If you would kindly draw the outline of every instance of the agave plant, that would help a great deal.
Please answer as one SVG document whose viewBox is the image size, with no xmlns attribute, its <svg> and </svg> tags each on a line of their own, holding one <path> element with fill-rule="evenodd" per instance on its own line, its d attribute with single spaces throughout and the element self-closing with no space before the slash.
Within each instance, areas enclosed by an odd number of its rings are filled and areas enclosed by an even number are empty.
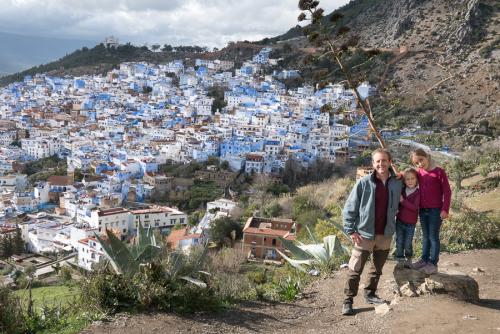
<svg viewBox="0 0 500 334">
<path fill-rule="evenodd" d="M 311 244 L 304 244 L 300 242 L 295 243 L 289 240 L 280 237 L 283 246 L 292 254 L 293 258 L 291 258 L 282 252 L 277 250 L 280 255 L 291 265 L 301 271 L 306 272 L 312 272 L 309 269 L 323 268 L 328 267 L 337 259 L 348 254 L 348 248 L 342 245 L 339 239 L 334 235 L 330 235 L 323 238 L 323 243 L 318 243 L 308 229 L 310 235 L 314 242 Z"/>
<path fill-rule="evenodd" d="M 207 284 L 201 280 L 194 277 L 194 275 L 201 276 L 199 275 L 211 276 L 211 274 L 201 269 L 206 258 L 208 250 L 208 243 L 205 244 L 201 252 L 193 253 L 190 254 L 190 262 L 188 265 L 186 255 L 179 252 L 169 252 L 165 259 L 165 276 L 171 280 L 178 278 L 196 285 L 202 288 L 206 288 Z M 189 266 L 189 275 L 178 276 L 187 268 Z"/>
<path fill-rule="evenodd" d="M 109 230 L 104 230 L 109 241 L 108 243 L 96 234 L 95 235 L 114 269 L 119 274 L 132 275 L 138 272 L 140 265 L 153 261 L 159 256 L 162 250 L 160 243 L 150 227 L 146 229 L 139 222 L 137 237 L 134 243 L 131 247 L 128 247 Z"/>
<path fill-rule="evenodd" d="M 109 240 L 109 244 L 96 234 L 95 235 L 102 247 L 116 273 L 121 275 L 132 276 L 138 272 L 141 266 L 150 265 L 153 261 L 158 260 L 162 254 L 166 256 L 163 259 L 165 263 L 164 268 L 165 275 L 168 279 L 173 280 L 178 278 L 189 282 L 203 288 L 207 287 L 206 283 L 196 278 L 187 275 L 179 276 L 186 266 L 186 258 L 183 254 L 176 252 L 170 252 L 165 255 L 163 251 L 163 247 L 160 241 L 149 226 L 146 230 L 139 221 L 137 237 L 133 245 L 129 248 L 111 232 L 107 228 L 105 232 Z M 210 275 L 209 273 L 200 270 L 207 253 L 207 244 L 202 251 L 192 261 L 193 263 L 190 272 L 199 274 Z"/>
</svg>

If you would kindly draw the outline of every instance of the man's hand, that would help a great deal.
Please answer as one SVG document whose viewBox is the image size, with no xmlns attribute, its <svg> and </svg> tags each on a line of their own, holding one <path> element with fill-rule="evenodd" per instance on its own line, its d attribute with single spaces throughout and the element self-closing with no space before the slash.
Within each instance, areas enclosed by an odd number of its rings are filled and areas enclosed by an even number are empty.
<svg viewBox="0 0 500 334">
<path fill-rule="evenodd" d="M 359 233 L 355 232 L 350 235 L 350 236 L 354 243 L 356 244 L 360 244 L 362 240 L 362 238 Z"/>
<path fill-rule="evenodd" d="M 447 219 L 449 216 L 448 212 L 447 212 L 443 210 L 443 211 L 440 212 L 440 218 L 443 220 Z"/>
</svg>

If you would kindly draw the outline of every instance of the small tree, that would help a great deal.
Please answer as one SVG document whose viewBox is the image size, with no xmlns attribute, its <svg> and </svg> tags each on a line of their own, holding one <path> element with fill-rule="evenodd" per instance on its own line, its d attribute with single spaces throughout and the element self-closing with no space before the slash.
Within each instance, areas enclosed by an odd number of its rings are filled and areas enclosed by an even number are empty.
<svg viewBox="0 0 500 334">
<path fill-rule="evenodd" d="M 25 267 L 24 272 L 27 277 L 32 278 L 36 271 L 36 267 L 32 264 L 30 264 Z"/>
<path fill-rule="evenodd" d="M 220 168 L 223 170 L 227 170 L 231 169 L 229 167 L 229 162 L 227 160 L 223 160 L 220 164 Z"/>
<path fill-rule="evenodd" d="M 10 257 L 13 253 L 12 241 L 12 237 L 10 235 L 6 235 L 2 237 L 0 237 L 0 257 L 5 258 L 6 258 Z"/>
<path fill-rule="evenodd" d="M 474 169 L 474 165 L 468 161 L 461 159 L 456 159 L 451 163 L 447 165 L 447 168 L 450 178 L 455 182 L 457 190 L 462 190 L 462 183 L 463 179 L 469 176 L 473 173 Z"/>
<path fill-rule="evenodd" d="M 71 270 L 68 266 L 63 266 L 60 271 L 59 274 L 59 275 L 62 279 L 64 282 L 68 282 L 72 279 L 72 275 Z"/>
<path fill-rule="evenodd" d="M 21 254 L 24 252 L 25 248 L 25 244 L 23 239 L 22 238 L 21 230 L 18 226 L 16 229 L 16 233 L 13 239 L 13 253 L 16 254 Z"/>
<path fill-rule="evenodd" d="M 211 222 L 210 226 L 210 230 L 209 234 L 211 239 L 219 246 L 221 246 L 229 242 L 233 244 L 235 240 L 241 239 L 242 235 L 242 227 L 240 224 L 229 217 L 222 217 Z"/>
</svg>

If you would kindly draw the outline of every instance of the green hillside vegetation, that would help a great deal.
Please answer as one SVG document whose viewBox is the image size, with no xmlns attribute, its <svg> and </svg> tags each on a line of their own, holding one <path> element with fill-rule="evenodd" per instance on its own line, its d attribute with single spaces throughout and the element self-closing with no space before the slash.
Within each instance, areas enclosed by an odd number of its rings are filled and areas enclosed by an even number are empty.
<svg viewBox="0 0 500 334">
<path fill-rule="evenodd" d="M 88 74 L 93 73 L 105 73 L 114 67 L 117 67 L 121 62 L 136 61 L 146 61 L 155 63 L 168 61 L 183 55 L 183 53 L 177 53 L 175 58 L 173 52 L 160 52 L 156 53 L 151 51 L 146 47 L 137 47 L 130 44 L 121 45 L 115 48 L 105 47 L 102 43 L 92 48 L 83 47 L 56 61 L 34 67 L 24 71 L 0 78 L 0 85 L 4 85 L 16 81 L 22 81 L 25 75 L 34 75 L 38 73 L 71 74 L 73 70 L 79 69 L 84 71 Z"/>
<path fill-rule="evenodd" d="M 110 70 L 118 67 L 121 62 L 139 62 L 143 61 L 156 64 L 161 63 L 165 63 L 177 59 L 181 59 L 190 58 L 191 63 L 186 65 L 194 65 L 194 58 L 202 58 L 230 60 L 235 61 L 236 65 L 241 65 L 242 61 L 250 57 L 259 51 L 261 47 L 248 43 L 240 42 L 236 43 L 232 42 L 225 48 L 219 51 L 209 52 L 204 48 L 197 46 L 183 46 L 173 47 L 167 44 L 157 52 L 150 51 L 146 46 L 138 47 L 129 43 L 116 47 L 106 47 L 102 43 L 92 48 L 83 47 L 63 57 L 56 61 L 33 67 L 27 70 L 0 78 L 0 85 L 6 85 L 10 83 L 23 80 L 24 76 L 29 75 L 34 75 L 38 73 L 47 73 L 60 76 L 69 75 L 100 74 L 105 74 Z"/>
</svg>

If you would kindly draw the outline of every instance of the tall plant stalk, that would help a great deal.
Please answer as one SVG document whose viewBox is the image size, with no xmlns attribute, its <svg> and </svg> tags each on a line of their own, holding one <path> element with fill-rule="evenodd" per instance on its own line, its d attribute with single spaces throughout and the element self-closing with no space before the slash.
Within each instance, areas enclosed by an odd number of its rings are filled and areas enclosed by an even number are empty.
<svg viewBox="0 0 500 334">
<path fill-rule="evenodd" d="M 313 42 L 318 46 L 324 46 L 326 51 L 321 57 L 325 56 L 330 54 L 338 65 L 344 75 L 349 88 L 353 91 L 357 100 L 361 106 L 362 110 L 368 121 L 372 133 L 374 134 L 382 148 L 387 148 L 386 144 L 381 135 L 376 125 L 368 98 L 363 99 L 360 94 L 348 68 L 343 62 L 341 58 L 343 50 L 356 45 L 357 40 L 353 38 L 346 41 L 340 46 L 336 45 L 341 39 L 345 39 L 345 35 L 350 29 L 344 26 L 339 27 L 337 34 L 338 40 L 332 40 L 326 29 L 322 23 L 324 10 L 318 7 L 320 1 L 306 0 L 299 0 L 299 7 L 303 12 L 298 16 L 298 21 L 311 21 L 311 26 L 303 31 L 311 42 Z M 331 16 L 330 20 L 334 23 L 338 23 L 343 15 L 336 13 Z M 309 15 L 307 17 L 306 11 Z"/>
</svg>

